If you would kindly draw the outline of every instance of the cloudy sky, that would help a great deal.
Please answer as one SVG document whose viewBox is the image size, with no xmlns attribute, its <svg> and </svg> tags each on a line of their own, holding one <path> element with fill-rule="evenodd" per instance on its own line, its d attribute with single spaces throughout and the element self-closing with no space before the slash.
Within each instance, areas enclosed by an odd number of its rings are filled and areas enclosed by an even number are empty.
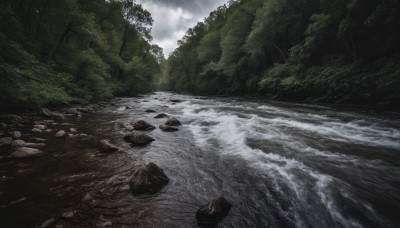
<svg viewBox="0 0 400 228">
<path fill-rule="evenodd" d="M 141 5 L 151 13 L 154 20 L 152 32 L 153 39 L 153 43 L 157 44 L 164 49 L 164 53 L 165 57 L 168 57 L 169 53 L 173 51 L 177 46 L 177 41 L 183 37 L 187 29 L 194 26 L 199 20 L 203 20 L 212 11 L 219 6 L 228 2 L 228 0 L 137 0 Z"/>
</svg>

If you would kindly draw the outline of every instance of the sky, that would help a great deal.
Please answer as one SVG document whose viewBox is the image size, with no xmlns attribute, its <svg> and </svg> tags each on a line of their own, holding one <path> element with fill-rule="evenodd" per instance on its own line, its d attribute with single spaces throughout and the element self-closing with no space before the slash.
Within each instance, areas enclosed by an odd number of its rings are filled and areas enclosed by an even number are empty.
<svg viewBox="0 0 400 228">
<path fill-rule="evenodd" d="M 228 0 L 137 0 L 137 3 L 142 4 L 144 9 L 147 9 L 151 14 L 154 21 L 152 29 L 153 43 L 158 45 L 163 48 L 165 57 L 167 58 L 169 54 L 177 47 L 177 41 L 183 37 L 188 28 L 193 27 L 197 22 L 202 20 L 209 15 L 209 13 L 218 7 L 228 2 Z"/>
</svg>

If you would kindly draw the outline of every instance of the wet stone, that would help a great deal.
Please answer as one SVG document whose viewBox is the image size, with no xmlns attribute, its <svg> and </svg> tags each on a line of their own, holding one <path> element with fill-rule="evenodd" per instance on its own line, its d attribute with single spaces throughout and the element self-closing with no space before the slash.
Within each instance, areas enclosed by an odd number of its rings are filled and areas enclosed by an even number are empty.
<svg viewBox="0 0 400 228">
<path fill-rule="evenodd" d="M 173 117 L 172 117 L 168 119 L 165 124 L 171 126 L 180 126 L 182 125 L 180 121 Z"/>
<path fill-rule="evenodd" d="M 129 134 L 124 136 L 124 138 L 125 140 L 130 142 L 135 145 L 143 145 L 153 142 L 151 141 L 155 141 L 155 139 L 143 133 L 137 132 L 133 132 Z"/>
<path fill-rule="evenodd" d="M 150 163 L 146 165 L 146 166 L 135 171 L 130 181 L 130 188 L 133 194 L 134 195 L 138 195 L 146 193 L 153 193 L 157 192 L 166 185 L 168 184 L 169 178 L 165 174 L 163 170 L 154 163 Z"/>
<path fill-rule="evenodd" d="M 162 113 L 157 115 L 153 118 L 167 118 L 170 116 L 164 113 Z"/>
<path fill-rule="evenodd" d="M 134 123 L 133 122 L 133 126 L 134 130 L 139 130 L 143 131 L 156 129 L 154 128 L 156 127 L 150 124 L 145 121 L 141 120 L 138 121 Z"/>
<path fill-rule="evenodd" d="M 215 225 L 227 215 L 230 210 L 232 206 L 227 200 L 222 197 L 220 197 L 213 200 L 209 203 L 208 204 L 203 206 L 197 211 L 196 216 L 197 221 L 200 226 L 213 226 Z"/>
<path fill-rule="evenodd" d="M 162 131 L 168 132 L 172 132 L 180 130 L 179 129 L 173 126 L 170 126 L 165 124 L 161 124 L 159 127 Z"/>
</svg>

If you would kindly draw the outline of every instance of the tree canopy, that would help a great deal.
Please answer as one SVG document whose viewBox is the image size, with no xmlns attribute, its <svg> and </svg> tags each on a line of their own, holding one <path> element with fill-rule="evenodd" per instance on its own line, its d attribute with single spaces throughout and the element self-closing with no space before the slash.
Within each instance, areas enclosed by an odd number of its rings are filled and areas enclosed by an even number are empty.
<svg viewBox="0 0 400 228">
<path fill-rule="evenodd" d="M 98 100 L 106 99 L 115 95 L 131 95 L 152 90 L 156 76 L 160 71 L 159 63 L 163 59 L 161 47 L 150 43 L 152 38 L 150 33 L 153 20 L 150 13 L 133 0 L 32 0 L 5 0 L 0 3 L 0 102 L 4 108 L 17 107 L 36 107 L 48 105 L 62 105 L 70 103 L 86 103 Z"/>
<path fill-rule="evenodd" d="M 395 104 L 400 97 L 400 41 L 400 2 L 395 0 L 374 0 L 366 2 L 359 0 L 344 1 L 310 0 L 289 1 L 285 0 L 231 0 L 227 6 L 223 6 L 212 12 L 206 19 L 187 31 L 176 50 L 171 54 L 164 65 L 165 77 L 162 88 L 171 90 L 204 94 L 216 94 L 255 95 L 282 99 L 333 102 Z"/>
</svg>

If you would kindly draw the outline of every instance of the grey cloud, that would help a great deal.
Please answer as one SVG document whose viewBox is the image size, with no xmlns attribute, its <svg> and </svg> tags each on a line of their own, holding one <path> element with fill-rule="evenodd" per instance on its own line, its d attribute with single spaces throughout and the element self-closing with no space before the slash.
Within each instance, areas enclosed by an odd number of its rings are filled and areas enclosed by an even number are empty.
<svg viewBox="0 0 400 228">
<path fill-rule="evenodd" d="M 185 31 L 196 24 L 197 22 L 202 20 L 209 15 L 210 12 L 227 2 L 229 0 L 137 0 L 141 5 L 151 13 L 154 20 L 152 31 L 152 35 L 154 39 L 153 42 L 160 45 L 164 49 L 164 53 L 166 57 L 177 45 L 177 40 L 181 39 Z"/>
</svg>

